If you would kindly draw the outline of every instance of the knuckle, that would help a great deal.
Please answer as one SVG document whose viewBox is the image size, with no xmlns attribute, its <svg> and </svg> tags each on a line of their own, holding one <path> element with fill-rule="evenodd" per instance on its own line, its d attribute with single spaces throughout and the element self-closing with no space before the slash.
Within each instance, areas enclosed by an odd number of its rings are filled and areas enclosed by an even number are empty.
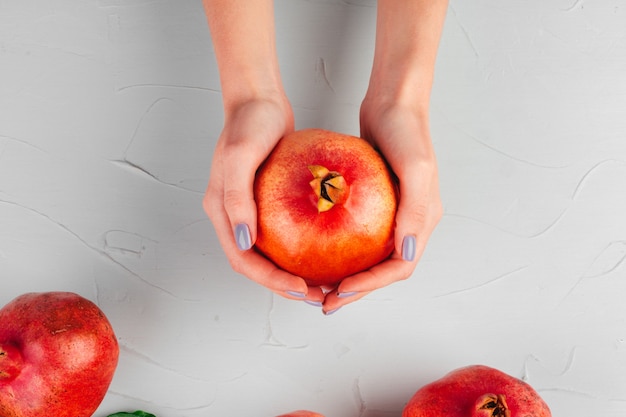
<svg viewBox="0 0 626 417">
<path fill-rule="evenodd" d="M 403 168 L 399 173 L 402 178 L 427 178 L 435 176 L 438 169 L 436 160 L 433 155 L 428 154 L 416 156 L 410 153 L 407 153 L 403 155 L 404 160 L 399 165 Z"/>
<path fill-rule="evenodd" d="M 244 269 L 239 262 L 231 262 L 231 266 L 234 272 L 241 275 L 244 275 Z"/>
<path fill-rule="evenodd" d="M 228 189 L 224 190 L 223 201 L 224 207 L 227 212 L 238 211 L 242 210 L 246 205 L 248 203 L 248 199 L 242 191 L 238 189 Z"/>
<path fill-rule="evenodd" d="M 402 267 L 398 268 L 397 269 L 395 277 L 395 281 L 404 281 L 410 278 L 415 268 L 411 263 L 404 263 Z"/>
<path fill-rule="evenodd" d="M 245 275 L 245 269 L 243 260 L 240 257 L 236 256 L 231 256 L 233 257 L 228 257 L 228 260 L 231 267 L 233 271 L 239 274 L 244 275 Z"/>
<path fill-rule="evenodd" d="M 416 203 L 409 207 L 406 213 L 406 220 L 413 224 L 423 225 L 426 221 L 428 217 L 428 213 L 429 211 L 427 205 L 420 203 Z"/>
<path fill-rule="evenodd" d="M 410 223 L 421 226 L 432 225 L 436 225 L 441 219 L 443 215 L 443 206 L 440 198 L 427 195 L 407 203 L 406 207 L 404 210 L 404 220 Z"/>
<path fill-rule="evenodd" d="M 210 219 L 214 219 L 217 215 L 220 209 L 221 204 L 215 194 L 210 191 L 207 191 L 203 198 L 202 203 L 203 208 L 205 212 Z"/>
<path fill-rule="evenodd" d="M 222 144 L 222 156 L 248 154 L 251 144 L 247 142 L 244 136 L 232 136 Z"/>
<path fill-rule="evenodd" d="M 409 279 L 412 275 L 413 270 L 406 270 L 408 271 L 403 271 L 398 277 L 398 281 L 404 281 Z"/>
</svg>

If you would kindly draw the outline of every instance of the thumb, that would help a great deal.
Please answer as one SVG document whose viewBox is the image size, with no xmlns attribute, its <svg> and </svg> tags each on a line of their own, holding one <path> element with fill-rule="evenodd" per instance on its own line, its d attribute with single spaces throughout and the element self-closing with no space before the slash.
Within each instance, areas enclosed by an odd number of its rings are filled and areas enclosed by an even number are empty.
<svg viewBox="0 0 626 417">
<path fill-rule="evenodd" d="M 423 166 L 411 175 L 405 176 L 405 180 L 400 182 L 400 199 L 396 216 L 396 227 L 394 240 L 396 251 L 403 260 L 410 262 L 418 262 L 434 229 L 441 218 L 443 210 L 439 195 L 436 169 Z"/>
<path fill-rule="evenodd" d="M 411 201 L 403 196 L 399 205 L 396 217 L 396 225 L 394 242 L 396 251 L 404 261 L 413 262 L 417 260 L 423 248 L 418 247 L 418 243 L 424 229 L 427 208 L 423 202 L 415 201 Z"/>
<path fill-rule="evenodd" d="M 248 250 L 253 246 L 256 239 L 257 221 L 257 210 L 253 191 L 255 174 L 257 166 L 241 163 L 241 161 L 225 161 L 225 166 L 228 167 L 228 174 L 224 178 L 224 189 L 223 200 L 224 208 L 229 220 L 237 247 L 241 250 Z"/>
</svg>

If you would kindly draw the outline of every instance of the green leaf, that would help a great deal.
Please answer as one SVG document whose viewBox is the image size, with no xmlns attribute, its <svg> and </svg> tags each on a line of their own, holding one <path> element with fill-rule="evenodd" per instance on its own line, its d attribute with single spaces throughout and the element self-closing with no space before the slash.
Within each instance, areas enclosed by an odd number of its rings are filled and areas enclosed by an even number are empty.
<svg viewBox="0 0 626 417">
<path fill-rule="evenodd" d="M 131 413 L 127 412 L 120 412 L 112 414 L 106 417 L 156 417 L 155 415 L 139 410 L 136 411 Z"/>
</svg>

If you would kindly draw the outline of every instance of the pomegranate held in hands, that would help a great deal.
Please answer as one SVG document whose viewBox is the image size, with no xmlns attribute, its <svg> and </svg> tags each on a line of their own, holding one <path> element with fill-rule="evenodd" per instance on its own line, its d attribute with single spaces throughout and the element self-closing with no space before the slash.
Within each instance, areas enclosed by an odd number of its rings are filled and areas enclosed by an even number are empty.
<svg viewBox="0 0 626 417">
<path fill-rule="evenodd" d="M 386 259 L 392 253 L 397 201 L 396 184 L 382 156 L 366 141 L 357 137 L 316 129 L 308 129 L 295 132 L 282 138 L 257 173 L 254 189 L 258 212 L 258 235 L 256 241 L 257 249 L 281 268 L 306 280 L 309 285 L 332 286 L 344 278 L 369 268 Z"/>
<path fill-rule="evenodd" d="M 532 387 L 525 382 L 495 369 L 481 365 L 473 365 L 452 371 L 440 379 L 429 384 L 418 390 L 406 406 L 401 417 L 550 417 L 551 413 L 547 405 Z"/>
<path fill-rule="evenodd" d="M 26 293 L 13 300 L 0 310 L 0 417 L 90 417 L 101 403 L 109 386 L 118 362 L 119 348 L 111 325 L 101 310 L 92 302 L 74 293 L 61 292 Z"/>
</svg>

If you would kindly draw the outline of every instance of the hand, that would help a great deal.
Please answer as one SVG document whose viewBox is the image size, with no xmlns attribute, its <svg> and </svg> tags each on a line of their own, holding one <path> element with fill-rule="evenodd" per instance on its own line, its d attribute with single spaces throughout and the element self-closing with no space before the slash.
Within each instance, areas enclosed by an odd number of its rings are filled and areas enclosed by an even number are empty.
<svg viewBox="0 0 626 417">
<path fill-rule="evenodd" d="M 305 300 L 315 303 L 320 303 L 324 297 L 321 289 L 308 287 L 304 280 L 280 269 L 252 248 L 256 239 L 257 211 L 253 193 L 253 186 L 256 171 L 272 150 L 280 138 L 294 129 L 293 113 L 286 98 L 281 97 L 276 99 L 257 99 L 232 106 L 232 110 L 227 113 L 224 128 L 218 140 L 214 154 L 208 187 L 203 202 L 204 207 L 215 228 L 218 238 L 233 269 L 278 294 L 287 298 Z"/>
<path fill-rule="evenodd" d="M 370 292 L 411 276 L 425 248 L 427 243 L 443 212 L 439 191 L 437 167 L 429 131 L 427 112 L 421 112 L 412 107 L 399 104 L 382 105 L 367 99 L 362 104 L 360 116 L 361 126 L 361 136 L 381 152 L 398 178 L 399 198 L 394 239 L 395 250 L 388 259 L 370 269 L 346 278 L 332 291 L 327 294 L 322 309 L 328 314 L 347 304 L 362 298 Z"/>
<path fill-rule="evenodd" d="M 346 304 L 361 298 L 372 291 L 408 277 L 412 274 L 443 211 L 440 199 L 436 161 L 430 137 L 428 121 L 428 108 L 438 45 L 446 14 L 447 0 L 418 0 L 408 1 L 378 0 L 375 50 L 370 82 L 360 110 L 361 136 L 372 143 L 385 157 L 399 180 L 399 204 L 396 216 L 394 243 L 395 250 L 387 260 L 365 271 L 346 278 L 325 297 L 323 309 L 327 314 Z"/>
</svg>

